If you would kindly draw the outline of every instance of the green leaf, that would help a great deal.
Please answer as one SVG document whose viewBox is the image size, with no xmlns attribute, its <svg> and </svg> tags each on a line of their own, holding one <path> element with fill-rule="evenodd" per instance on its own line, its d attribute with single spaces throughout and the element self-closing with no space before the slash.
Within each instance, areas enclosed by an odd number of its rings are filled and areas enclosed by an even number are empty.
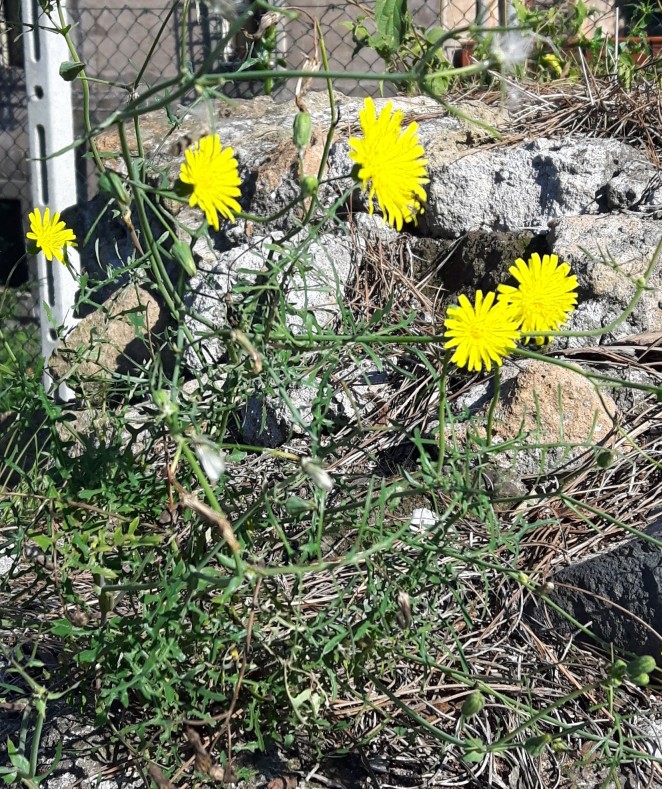
<svg viewBox="0 0 662 789">
<path fill-rule="evenodd" d="M 23 776 L 30 776 L 30 764 L 28 759 L 22 754 L 17 751 L 16 747 L 9 738 L 7 741 L 7 752 L 12 765 L 17 771 L 17 772 Z"/>
<path fill-rule="evenodd" d="M 407 0 L 377 0 L 375 10 L 375 21 L 378 36 L 381 40 L 382 45 L 396 52 L 401 45 L 405 26 L 405 21 L 407 13 Z"/>
<path fill-rule="evenodd" d="M 485 755 L 485 745 L 482 739 L 470 737 L 466 741 L 467 749 L 461 759 L 466 763 L 480 763 L 483 759 Z"/>
<path fill-rule="evenodd" d="M 77 77 L 79 73 L 85 69 L 85 64 L 81 62 L 69 61 L 65 61 L 60 64 L 59 71 L 60 76 L 67 82 L 71 82 Z"/>
</svg>

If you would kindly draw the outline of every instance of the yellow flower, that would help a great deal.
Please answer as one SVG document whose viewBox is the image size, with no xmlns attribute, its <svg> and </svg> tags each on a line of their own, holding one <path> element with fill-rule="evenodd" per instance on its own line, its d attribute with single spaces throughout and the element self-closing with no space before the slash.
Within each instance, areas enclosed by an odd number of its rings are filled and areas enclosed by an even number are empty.
<svg viewBox="0 0 662 789">
<path fill-rule="evenodd" d="M 459 305 L 449 306 L 445 322 L 447 339 L 444 346 L 448 350 L 456 348 L 451 361 L 461 367 L 467 367 L 469 371 L 481 371 L 483 364 L 489 372 L 493 362 L 501 366 L 503 358 L 513 350 L 520 335 L 517 320 L 512 311 L 505 303 L 495 303 L 496 296 L 495 292 L 488 292 L 484 298 L 481 290 L 477 290 L 474 307 L 465 295 L 459 295 Z"/>
<path fill-rule="evenodd" d="M 518 287 L 500 284 L 497 289 L 499 293 L 499 302 L 513 307 L 522 332 L 529 333 L 555 331 L 566 321 L 569 314 L 576 307 L 578 282 L 576 277 L 570 274 L 570 266 L 566 263 L 559 264 L 557 255 L 544 255 L 542 259 L 535 252 L 526 264 L 523 259 L 517 259 L 509 271 L 519 283 Z M 536 344 L 543 345 L 547 338 L 536 337 Z"/>
<path fill-rule="evenodd" d="M 549 71 L 556 77 L 562 76 L 562 67 L 559 58 L 553 53 L 542 54 L 540 61 L 541 66 Z"/>
<path fill-rule="evenodd" d="M 55 212 L 51 218 L 49 207 L 44 210 L 43 220 L 40 208 L 35 208 L 29 215 L 29 219 L 31 232 L 26 233 L 27 239 L 33 241 L 35 246 L 42 251 L 48 261 L 52 261 L 53 257 L 64 264 L 64 250 L 67 245 L 76 246 L 76 238 L 72 230 L 66 226 L 65 222 L 60 220 L 60 213 Z"/>
<path fill-rule="evenodd" d="M 241 195 L 239 187 L 241 181 L 238 171 L 238 164 L 231 147 L 222 148 L 219 134 L 203 136 L 197 144 L 186 150 L 185 159 L 180 168 L 180 181 L 193 186 L 188 202 L 192 207 L 199 206 L 204 212 L 209 223 L 215 230 L 219 230 L 219 214 L 229 220 L 234 221 L 235 215 L 241 211 L 241 207 L 235 199 Z"/>
<path fill-rule="evenodd" d="M 422 185 L 429 183 L 423 147 L 419 144 L 417 132 L 418 126 L 414 121 L 403 131 L 402 124 L 403 114 L 401 110 L 394 111 L 390 101 L 377 117 L 374 103 L 371 98 L 366 98 L 364 106 L 360 113 L 360 123 L 364 138 L 349 138 L 350 158 L 359 166 L 358 179 L 366 190 L 370 181 L 368 198 L 369 212 L 373 214 L 373 200 L 376 196 L 381 211 L 391 225 L 401 230 L 403 222 L 416 221 L 416 214 L 423 211 L 422 203 L 428 198 Z"/>
</svg>

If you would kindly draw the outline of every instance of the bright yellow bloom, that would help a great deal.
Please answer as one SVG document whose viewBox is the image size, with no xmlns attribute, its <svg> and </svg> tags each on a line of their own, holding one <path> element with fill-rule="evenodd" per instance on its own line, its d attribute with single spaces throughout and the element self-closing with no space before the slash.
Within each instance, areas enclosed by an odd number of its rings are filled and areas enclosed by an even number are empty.
<svg viewBox="0 0 662 789">
<path fill-rule="evenodd" d="M 222 148 L 219 134 L 203 136 L 197 144 L 186 150 L 185 159 L 180 168 L 180 181 L 194 187 L 188 201 L 192 207 L 199 206 L 204 212 L 208 222 L 215 230 L 219 230 L 219 214 L 230 221 L 234 221 L 235 215 L 241 211 L 241 207 L 235 198 L 240 196 L 240 179 L 237 164 L 232 147 Z"/>
<path fill-rule="evenodd" d="M 570 274 L 570 266 L 566 263 L 559 264 L 557 255 L 544 255 L 542 259 L 535 252 L 526 264 L 523 259 L 517 259 L 509 271 L 519 283 L 518 287 L 500 284 L 497 289 L 499 293 L 499 302 L 513 307 L 522 332 L 529 333 L 555 331 L 566 321 L 569 314 L 576 307 L 578 282 L 576 277 Z M 536 341 L 538 345 L 544 344 L 546 338 L 537 336 Z"/>
<path fill-rule="evenodd" d="M 414 122 L 402 130 L 403 111 L 399 110 L 394 111 L 390 101 L 377 116 L 373 99 L 366 97 L 364 106 L 359 115 L 364 138 L 349 138 L 350 158 L 359 166 L 358 178 L 364 190 L 369 189 L 368 198 L 369 213 L 373 214 L 373 200 L 376 196 L 381 211 L 391 225 L 400 231 L 404 222 L 416 221 L 416 214 L 423 211 L 422 204 L 428 199 L 423 185 L 429 183 L 423 149 L 418 140 L 418 125 Z"/>
<path fill-rule="evenodd" d="M 503 358 L 513 350 L 520 335 L 517 320 L 512 311 L 505 303 L 495 302 L 496 296 L 495 292 L 488 292 L 484 298 L 481 290 L 476 290 L 475 307 L 464 294 L 459 296 L 459 305 L 449 306 L 445 322 L 447 339 L 444 346 L 448 350 L 456 348 L 451 360 L 460 367 L 467 367 L 469 371 L 481 371 L 483 364 L 489 372 L 493 362 L 501 366 Z"/>
<path fill-rule="evenodd" d="M 31 231 L 26 234 L 26 238 L 33 241 L 35 246 L 42 251 L 48 261 L 52 261 L 53 257 L 64 264 L 64 250 L 67 245 L 76 246 L 76 238 L 72 230 L 66 226 L 65 222 L 60 220 L 60 213 L 55 212 L 51 218 L 49 207 L 44 210 L 43 220 L 40 208 L 35 208 L 29 215 L 29 219 Z"/>
</svg>

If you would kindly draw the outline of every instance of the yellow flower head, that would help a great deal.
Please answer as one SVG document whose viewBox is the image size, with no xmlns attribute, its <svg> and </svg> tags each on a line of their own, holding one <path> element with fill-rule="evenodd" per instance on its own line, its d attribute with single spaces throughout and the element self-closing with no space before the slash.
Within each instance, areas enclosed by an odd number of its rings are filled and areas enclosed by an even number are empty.
<svg viewBox="0 0 662 789">
<path fill-rule="evenodd" d="M 240 179 L 238 171 L 238 164 L 231 147 L 222 148 L 219 134 L 203 136 L 198 143 L 185 151 L 185 160 L 181 165 L 179 180 L 193 187 L 188 203 L 193 207 L 198 206 L 204 211 L 208 222 L 215 230 L 219 230 L 219 214 L 230 221 L 234 221 L 235 215 L 241 211 L 241 207 L 235 198 L 240 196 Z"/>
<path fill-rule="evenodd" d="M 488 292 L 484 298 L 481 290 L 476 290 L 475 307 L 464 294 L 459 296 L 459 305 L 449 306 L 445 322 L 447 339 L 445 345 L 446 350 L 456 349 L 451 361 L 461 367 L 467 367 L 469 371 L 480 371 L 484 365 L 487 371 L 491 370 L 492 362 L 501 367 L 503 358 L 513 350 L 520 335 L 517 320 L 512 311 L 505 303 L 495 302 L 496 296 L 495 292 Z"/>
<path fill-rule="evenodd" d="M 518 287 L 500 284 L 497 289 L 499 293 L 499 303 L 503 303 L 513 308 L 522 332 L 529 333 L 555 331 L 566 321 L 569 314 L 576 307 L 578 282 L 576 277 L 570 274 L 570 266 L 566 263 L 559 264 L 557 255 L 544 255 L 542 259 L 535 252 L 526 264 L 520 257 L 509 270 L 512 275 L 519 283 Z M 538 345 L 544 344 L 546 338 L 537 336 L 536 341 Z"/>
<path fill-rule="evenodd" d="M 428 199 L 423 185 L 428 183 L 424 151 L 418 140 L 418 126 L 414 121 L 403 131 L 402 126 L 403 114 L 401 110 L 394 111 L 390 101 L 377 116 L 373 100 L 366 97 L 364 107 L 360 112 L 360 123 L 364 136 L 360 138 L 349 138 L 350 158 L 359 166 L 358 179 L 365 191 L 370 181 L 368 198 L 369 212 L 373 214 L 373 200 L 375 195 L 382 213 L 399 232 L 405 222 L 416 220 L 416 214 L 423 211 L 422 203 Z"/>
<path fill-rule="evenodd" d="M 35 246 L 42 251 L 48 261 L 52 261 L 53 257 L 64 264 L 64 250 L 67 245 L 76 246 L 76 238 L 72 230 L 66 226 L 65 222 L 60 220 L 60 213 L 55 212 L 51 218 L 49 208 L 45 208 L 43 219 L 39 208 L 35 208 L 29 215 L 29 219 L 31 232 L 26 233 L 27 239 L 33 241 Z"/>
</svg>

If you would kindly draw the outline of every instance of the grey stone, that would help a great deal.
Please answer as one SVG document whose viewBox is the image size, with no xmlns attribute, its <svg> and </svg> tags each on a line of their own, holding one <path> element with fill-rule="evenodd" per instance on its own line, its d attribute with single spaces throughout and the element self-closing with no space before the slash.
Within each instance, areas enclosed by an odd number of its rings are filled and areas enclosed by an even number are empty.
<svg viewBox="0 0 662 789">
<path fill-rule="evenodd" d="M 655 167 L 649 161 L 634 159 L 625 163 L 622 169 L 607 183 L 605 193 L 608 210 L 629 209 L 635 209 L 647 201 L 650 191 L 650 187 L 657 171 Z"/>
<path fill-rule="evenodd" d="M 243 209 L 263 217 L 280 215 L 268 224 L 268 232 L 290 228 L 303 217 L 304 206 L 282 211 L 290 202 L 299 196 L 299 174 L 317 175 L 332 120 L 327 92 L 307 92 L 305 102 L 314 122 L 311 142 L 303 157 L 303 171 L 292 138 L 293 119 L 298 110 L 293 102 L 278 104 L 268 97 L 258 97 L 251 100 L 215 101 L 181 113 L 177 139 L 171 138 L 172 128 L 164 113 L 151 113 L 141 120 L 141 134 L 143 150 L 147 159 L 172 183 L 178 178 L 185 144 L 215 130 L 224 146 L 231 146 L 237 159 L 242 180 L 240 203 Z M 394 109 L 403 111 L 405 126 L 415 120 L 419 125 L 419 138 L 430 162 L 439 167 L 486 140 L 491 139 L 489 128 L 501 127 L 508 121 L 508 112 L 501 107 L 466 101 L 455 106 L 456 115 L 451 114 L 431 98 L 423 96 L 399 96 L 374 99 L 377 113 L 390 101 Z M 363 99 L 335 93 L 339 122 L 335 130 L 326 171 L 318 196 L 322 208 L 327 208 L 352 189 L 353 182 L 349 177 L 353 164 L 349 157 L 348 136 L 360 135 L 359 114 L 363 106 Z M 256 229 L 252 220 L 240 220 L 235 224 L 223 223 L 223 231 L 231 234 L 233 244 L 247 242 Z M 198 227 L 202 220 L 201 211 L 169 200 L 168 206 L 184 225 Z M 99 149 L 103 154 L 116 154 L 120 149 L 116 131 L 112 130 L 96 138 Z M 358 191 L 354 190 L 351 209 L 366 209 Z M 118 158 L 106 163 L 122 174 L 123 162 Z M 136 152 L 137 148 L 132 129 L 127 129 L 129 147 Z"/>
<path fill-rule="evenodd" d="M 7 574 L 10 570 L 13 564 L 13 560 L 10 556 L 3 552 L 0 552 L 0 576 Z"/>
<path fill-rule="evenodd" d="M 633 281 L 642 276 L 650 262 L 662 234 L 662 222 L 631 214 L 611 214 L 602 216 L 565 217 L 553 223 L 548 239 L 553 252 L 570 265 L 579 282 L 579 303 L 563 330 L 584 331 L 604 328 L 622 315 L 636 291 Z M 658 259 L 648 283 L 652 289 L 645 292 L 632 313 L 613 331 L 591 337 L 557 338 L 558 347 L 578 347 L 611 343 L 619 337 L 662 330 L 662 259 Z"/>
<path fill-rule="evenodd" d="M 550 220 L 563 216 L 600 213 L 606 208 L 605 187 L 628 162 L 644 162 L 643 155 L 625 143 L 610 139 L 577 139 L 553 140 L 541 138 L 534 141 L 492 150 L 480 150 L 442 164 L 428 154 L 430 175 L 429 200 L 423 219 L 424 228 L 433 236 L 455 238 L 471 230 L 490 230 L 513 231 L 531 228 L 544 229 Z"/>
<path fill-rule="evenodd" d="M 359 258 L 359 251 L 352 237 L 328 235 L 311 244 L 294 263 L 293 272 L 283 287 L 284 298 L 287 311 L 286 324 L 294 334 L 306 333 L 309 318 L 322 329 L 327 327 L 337 318 L 341 301 L 351 273 Z M 245 244 L 214 256 L 200 241 L 196 247 L 196 253 L 207 256 L 198 273 L 190 282 L 188 305 L 192 311 L 204 317 L 216 327 L 228 327 L 228 295 L 240 286 L 254 286 L 259 277 L 267 272 L 269 266 L 267 245 L 271 239 L 261 239 L 249 245 Z M 185 321 L 194 336 L 198 337 L 198 351 L 207 362 L 218 362 L 225 355 L 225 345 L 211 329 L 189 314 Z M 193 348 L 187 348 L 186 361 L 192 370 L 201 370 L 203 366 Z M 278 281 L 282 282 L 283 277 L 279 274 Z"/>
</svg>

